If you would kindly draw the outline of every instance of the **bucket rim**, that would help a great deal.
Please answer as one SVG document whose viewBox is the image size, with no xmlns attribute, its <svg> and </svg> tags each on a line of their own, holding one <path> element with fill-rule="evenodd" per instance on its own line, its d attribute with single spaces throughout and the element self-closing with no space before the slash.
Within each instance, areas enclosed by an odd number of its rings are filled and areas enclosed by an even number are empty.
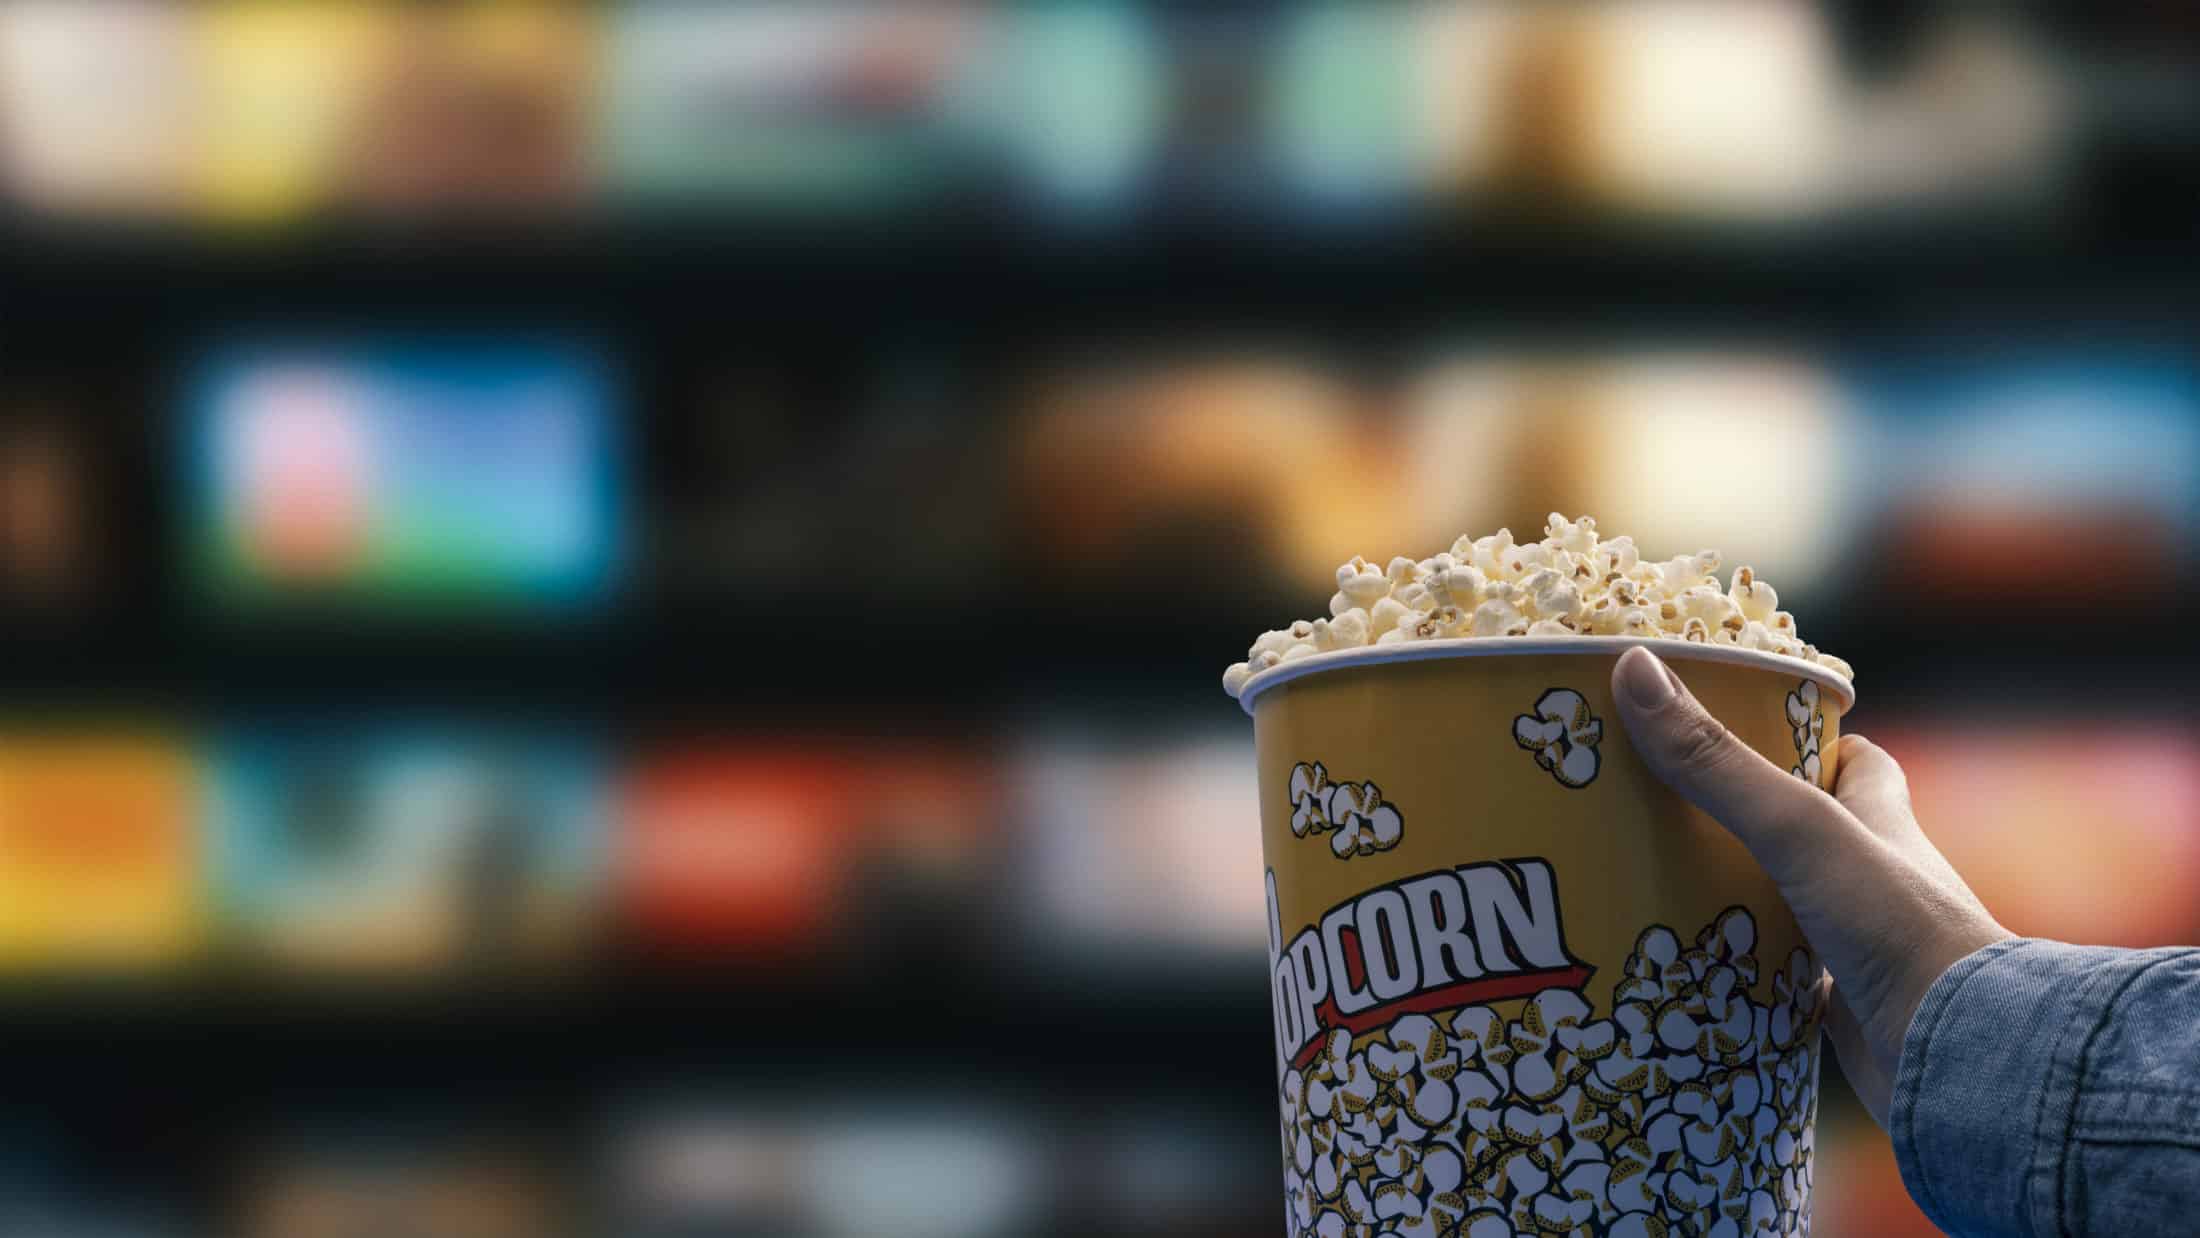
<svg viewBox="0 0 2200 1238">
<path fill-rule="evenodd" d="M 1539 638 L 1509 637 L 1445 638 L 1331 651 L 1297 658 L 1254 675 L 1245 683 L 1237 702 L 1250 718 L 1257 698 L 1270 689 L 1310 675 L 1368 665 L 1460 658 L 1559 655 L 1604 655 L 1615 657 L 1636 646 L 1648 647 L 1662 659 L 1713 662 L 1755 667 L 1807 678 L 1833 694 L 1843 715 L 1855 706 L 1856 695 L 1853 683 L 1826 667 L 1794 656 L 1728 645 L 1710 645 L 1670 637 L 1576 636 Z"/>
</svg>

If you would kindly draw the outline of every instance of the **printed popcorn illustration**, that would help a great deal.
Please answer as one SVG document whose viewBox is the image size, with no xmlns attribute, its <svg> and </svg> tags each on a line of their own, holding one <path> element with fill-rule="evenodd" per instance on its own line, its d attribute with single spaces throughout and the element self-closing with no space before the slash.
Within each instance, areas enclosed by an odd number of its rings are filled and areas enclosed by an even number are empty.
<svg viewBox="0 0 2200 1238">
<path fill-rule="evenodd" d="M 1322 762 L 1296 764 L 1289 780 L 1289 798 L 1293 811 L 1290 824 L 1294 835 L 1303 838 L 1315 833 L 1329 832 L 1332 853 L 1341 859 L 1392 849 L 1403 836 L 1403 816 L 1395 806 L 1383 800 L 1379 787 L 1373 781 L 1330 783 Z"/>
<path fill-rule="evenodd" d="M 1402 1015 L 1358 1035 L 1348 1025 L 1331 1028 L 1284 1070 L 1279 1088 L 1289 1224 L 1294 1238 L 1603 1234 L 1623 1237 L 1807 1233 L 1817 1072 L 1817 964 L 1800 948 L 1764 986 L 1754 954 L 1757 927 L 1748 910 L 1736 906 L 1702 929 L 1689 949 L 1664 925 L 1643 931 L 1612 990 L 1608 1017 L 1570 987 L 1544 987 L 1508 1018 L 1486 1003 Z"/>
<path fill-rule="evenodd" d="M 1786 716 L 1789 724 L 1794 730 L 1794 741 L 1798 762 L 1791 770 L 1792 775 L 1816 785 L 1821 780 L 1820 745 L 1824 723 L 1824 715 L 1820 707 L 1819 688 L 1816 683 L 1805 680 L 1786 697 Z"/>
<path fill-rule="evenodd" d="M 1602 738 L 1603 722 L 1592 715 L 1582 694 L 1569 689 L 1550 689 L 1537 702 L 1533 712 L 1516 717 L 1513 732 L 1517 745 L 1534 753 L 1536 761 L 1562 785 L 1579 789 L 1594 780 L 1601 764 L 1596 746 Z"/>
</svg>

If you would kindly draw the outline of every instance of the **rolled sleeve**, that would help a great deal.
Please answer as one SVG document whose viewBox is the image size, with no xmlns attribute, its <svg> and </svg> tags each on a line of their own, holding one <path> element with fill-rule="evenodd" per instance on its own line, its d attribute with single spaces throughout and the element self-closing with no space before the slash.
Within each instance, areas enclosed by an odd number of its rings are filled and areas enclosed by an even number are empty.
<svg viewBox="0 0 2200 1238">
<path fill-rule="evenodd" d="M 1984 948 L 1951 967 L 1931 988 L 1908 1029 L 1890 1105 L 1889 1128 L 1903 1181 L 1930 1219 L 1953 1234 L 2055 1236 L 2088 1229 L 2074 1209 L 2090 1211 L 2114 1201 L 2072 1199 L 2073 1150 L 2081 1135 L 2081 1106 L 2089 1094 L 2129 1086 L 2114 1062 L 2103 1058 L 2121 1037 L 2102 1043 L 2111 1015 L 2149 971 L 2174 960 L 2192 966 L 2200 955 L 2188 950 L 2134 951 L 2017 938 Z M 2181 1012 L 2183 1033 L 2175 1045 L 2154 1047 L 2195 1066 L 2192 1027 L 2200 1011 L 2181 1011 L 2148 1011 L 2174 1029 Z"/>
</svg>

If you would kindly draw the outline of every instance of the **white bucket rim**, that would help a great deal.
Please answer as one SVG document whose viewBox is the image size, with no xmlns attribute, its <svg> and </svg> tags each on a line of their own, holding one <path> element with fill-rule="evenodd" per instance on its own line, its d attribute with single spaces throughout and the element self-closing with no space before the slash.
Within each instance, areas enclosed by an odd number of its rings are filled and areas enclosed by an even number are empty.
<svg viewBox="0 0 2200 1238">
<path fill-rule="evenodd" d="M 1754 667 L 1807 678 L 1835 697 L 1842 715 L 1855 706 L 1854 684 L 1825 666 L 1793 656 L 1735 646 L 1706 644 L 1669 637 L 1577 636 L 1541 638 L 1509 637 L 1442 638 L 1331 651 L 1296 658 L 1256 674 L 1247 681 L 1238 698 L 1241 708 L 1251 717 L 1256 698 L 1271 688 L 1314 674 L 1369 665 L 1459 658 L 1548 655 L 1607 655 L 1615 658 L 1632 647 L 1646 647 L 1665 660 L 1713 662 Z"/>
</svg>

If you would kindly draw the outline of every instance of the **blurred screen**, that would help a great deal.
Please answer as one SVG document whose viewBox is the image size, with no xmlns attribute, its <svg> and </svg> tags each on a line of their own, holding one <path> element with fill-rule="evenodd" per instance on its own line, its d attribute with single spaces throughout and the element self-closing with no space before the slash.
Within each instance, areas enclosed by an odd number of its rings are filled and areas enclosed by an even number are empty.
<svg viewBox="0 0 2200 1238">
<path fill-rule="evenodd" d="M 835 917 L 855 844 L 853 810 L 848 797 L 858 770 L 833 755 L 760 747 L 751 752 L 734 749 L 677 754 L 648 762 L 629 779 L 621 835 L 623 897 L 632 931 L 664 948 L 692 951 L 716 948 L 813 956 L 830 948 L 825 934 Z"/>
<path fill-rule="evenodd" d="M 205 930 L 196 799 L 197 771 L 189 754 L 167 738 L 119 731 L 97 731 L 72 725 L 65 730 L 14 728 L 0 738 L 0 968 L 66 975 L 88 971 L 170 969 L 189 961 Z"/>
<path fill-rule="evenodd" d="M 326 207 L 335 200 L 345 175 L 347 135 L 365 107 L 377 59 L 386 53 L 397 28 L 395 7 L 359 0 L 297 5 L 275 0 L 216 0 L 201 6 L 183 6 L 191 23 L 195 130 L 191 146 L 193 206 L 208 218 L 239 224 L 275 223 Z"/>
<path fill-rule="evenodd" d="M 366 211 L 531 211 L 577 204 L 594 185 L 588 150 L 597 45 L 594 16 L 588 5 L 548 2 L 399 7 L 382 53 L 371 66 L 356 116 L 339 137 L 343 174 L 337 193 Z"/>
<path fill-rule="evenodd" d="M 601 761 L 584 743 L 564 738 L 395 727 L 377 733 L 325 728 L 319 737 L 291 728 L 225 736 L 215 751 L 211 806 L 219 851 L 219 899 L 225 933 L 246 957 L 296 969 L 400 975 L 464 967 L 496 975 L 521 964 L 575 963 L 596 927 L 607 840 L 606 788 Z"/>
<path fill-rule="evenodd" d="M 1532 199 L 1653 215 L 1765 221 L 1802 219 L 1822 210 L 1838 169 L 1843 94 L 1828 15 L 1803 0 L 1766 4 L 1732 0 L 1639 0 L 1633 3 L 1561 5 L 1509 2 L 1414 5 L 1419 55 L 1410 61 L 1417 88 L 1424 181 L 1471 198 Z"/>
<path fill-rule="evenodd" d="M 452 347 L 255 349 L 211 361 L 192 399 L 194 545 L 205 589 L 226 603 L 315 597 L 365 604 L 529 600 L 556 605 L 599 601 L 611 586 L 618 553 L 620 468 L 604 373 L 587 357 L 563 351 Z"/>
<path fill-rule="evenodd" d="M 1378 6 L 1330 1 L 1299 7 L 1281 33 L 1261 108 L 1280 179 L 1291 186 L 1302 207 L 1352 212 L 1402 206 L 1420 175 L 1421 127 L 1413 113 L 1415 74 L 1407 68 L 1414 31 L 1410 6 Z"/>
<path fill-rule="evenodd" d="M 989 54 L 980 72 L 981 126 L 1016 188 L 1018 201 L 1033 203 L 1065 222 L 1082 226 L 1103 222 L 1133 205 L 1151 182 L 1164 115 L 1164 49 L 1152 16 L 1141 7 L 1086 0 L 1033 6 L 994 6 L 990 22 Z"/>
<path fill-rule="evenodd" d="M 806 1209 L 798 1196 L 798 1174 L 806 1156 L 783 1123 L 726 1113 L 666 1112 L 643 1113 L 625 1120 L 612 1136 L 612 1193 L 623 1230 L 640 1238 L 667 1238 L 707 1232 L 797 1232 Z"/>
<path fill-rule="evenodd" d="M 187 11 L 161 0 L 14 0 L 0 7 L 0 182 L 16 200 L 43 210 L 109 215 L 145 215 L 178 210 L 187 199 L 192 171 L 194 96 Z"/>
<path fill-rule="evenodd" d="M 883 367 L 849 394 L 815 392 L 762 364 L 712 365 L 694 380 L 693 415 L 673 419 L 651 497 L 652 589 L 669 604 L 742 608 L 778 604 L 913 605 L 926 598 L 945 603 L 986 589 L 999 570 L 1007 490 L 997 430 L 970 423 L 983 415 L 961 405 L 936 360 L 918 358 Z M 814 409 L 829 401 L 836 415 L 817 416 Z"/>
<path fill-rule="evenodd" d="M 105 546 L 96 534 L 100 521 L 91 472 L 97 467 L 89 443 L 89 427 L 34 397 L 0 397 L 0 597 L 29 609 L 46 610 L 81 598 L 95 586 Z"/>
<path fill-rule="evenodd" d="M 1874 519 L 1857 533 L 1889 548 L 1882 567 L 1890 577 L 1911 581 L 1936 602 L 1991 607 L 2021 599 L 2061 611 L 2088 609 L 2076 596 L 2035 596 L 2031 583 L 2040 562 L 2087 560 L 2127 598 L 2166 602 L 2189 577 L 2194 551 L 2190 531 L 2200 504 L 2200 378 L 2187 357 L 2106 351 L 2068 355 L 1902 357 L 1860 369 L 1855 386 L 1873 421 L 1856 443 L 1877 462 L 1854 474 L 1865 490 L 1857 507 Z"/>
<path fill-rule="evenodd" d="M 738 1106 L 643 1106 L 613 1129 L 616 1194 L 619 1231 L 641 1238 L 675 1238 L 690 1234 L 767 1232 L 815 1238 L 849 1238 L 886 1232 L 949 1238 L 1026 1233 L 1049 1188 L 1039 1150 L 1013 1133 L 1020 1115 L 989 1104 L 945 1103 L 931 1095 L 900 1088 L 869 1096 L 834 1088 L 797 1107 L 773 1099 Z"/>
<path fill-rule="evenodd" d="M 234 1211 L 239 1238 L 367 1238 L 399 1234 L 412 1238 L 554 1238 L 578 1232 L 571 1219 L 575 1195 L 558 1177 L 555 1164 L 525 1137 L 491 1129 L 432 1127 L 422 1131 L 415 1122 L 385 1130 L 310 1129 L 286 1132 L 279 1145 L 271 1139 L 244 1172 Z"/>
<path fill-rule="evenodd" d="M 975 6 L 952 3 L 830 6 L 709 6 L 673 0 L 649 0 L 612 9 L 606 126 L 613 196 L 654 203 L 728 200 L 836 207 L 881 206 L 938 191 L 955 174 L 962 138 L 955 100 L 977 32 Z"/>
<path fill-rule="evenodd" d="M 1010 523 L 1022 561 L 1067 591 L 1120 592 L 1160 573 L 1191 570 L 1220 556 L 1250 557 L 1254 568 L 1294 578 L 1326 573 L 1367 546 L 1402 544 L 1412 533 L 1409 490 L 1397 483 L 1404 461 L 1395 420 L 1379 400 L 1316 364 L 1254 355 L 1181 359 L 1124 348 L 1110 366 L 1068 367 L 1038 376 L 1009 461 L 1020 502 Z M 1047 574 L 1035 566 L 1064 554 L 1075 558 L 1078 572 Z"/>
<path fill-rule="evenodd" d="M 1044 939 L 1073 950 L 1189 947 L 1250 953 L 1259 949 L 1266 912 L 1257 839 L 1229 824 L 1257 811 L 1256 788 L 1240 775 L 1253 754 L 1248 736 L 1229 733 L 1174 734 L 1168 741 L 1070 732 L 1036 737 L 1017 764 L 1018 809 L 1033 840 L 1028 890 Z"/>
<path fill-rule="evenodd" d="M 1416 378 L 1407 433 L 1408 476 L 1421 503 L 1416 526 L 1424 530 L 1513 528 L 1522 537 L 1534 536 L 1549 511 L 1596 511 L 1604 527 L 1629 530 L 1644 545 L 1719 549 L 1730 564 L 1779 563 L 1781 587 L 1804 597 L 1832 566 L 1845 468 L 1839 446 L 1854 429 L 1833 377 L 1816 358 L 1776 350 L 1712 352 L 1632 347 L 1585 356 L 1492 353 L 1439 360 Z"/>
<path fill-rule="evenodd" d="M 820 738 L 803 745 L 762 738 L 682 745 L 642 756 L 631 769 L 624 788 L 618 866 L 625 932 L 644 953 L 675 959 L 829 963 L 893 952 L 893 938 L 914 923 L 939 937 L 950 937 L 966 919 L 981 923 L 989 904 L 999 797 L 995 772 L 974 755 L 946 745 L 866 744 Z"/>
<path fill-rule="evenodd" d="M 2044 722 L 1993 726 L 1977 723 L 1876 730 L 1873 736 L 1903 763 L 1917 812 L 1929 834 L 2004 926 L 2019 934 L 2087 944 L 2149 947 L 2190 942 L 2200 933 L 2200 743 L 2178 722 L 2157 716 L 2109 716 L 2082 726 Z M 2073 848 L 2070 835 L 2082 822 L 2086 845 Z M 2103 889 L 2118 892 L 2112 901 L 2099 896 Z"/>
</svg>

